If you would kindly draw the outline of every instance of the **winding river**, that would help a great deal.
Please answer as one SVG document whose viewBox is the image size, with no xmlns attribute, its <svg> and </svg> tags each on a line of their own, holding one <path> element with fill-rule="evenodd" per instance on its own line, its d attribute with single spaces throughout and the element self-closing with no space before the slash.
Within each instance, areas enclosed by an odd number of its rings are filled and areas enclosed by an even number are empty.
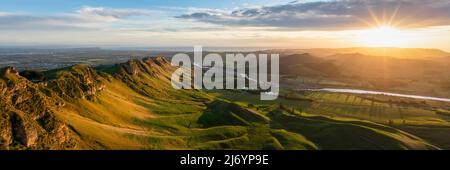
<svg viewBox="0 0 450 170">
<path fill-rule="evenodd" d="M 318 89 L 301 89 L 299 90 L 312 91 L 330 92 L 339 93 L 344 93 L 359 94 L 363 94 L 382 95 L 398 97 L 411 98 L 415 99 L 432 100 L 437 101 L 450 102 L 450 99 L 448 98 L 431 97 L 429 96 L 411 95 L 403 94 L 386 92 L 374 91 L 365 90 L 351 89 L 346 89 L 328 88 L 322 88 Z"/>
</svg>

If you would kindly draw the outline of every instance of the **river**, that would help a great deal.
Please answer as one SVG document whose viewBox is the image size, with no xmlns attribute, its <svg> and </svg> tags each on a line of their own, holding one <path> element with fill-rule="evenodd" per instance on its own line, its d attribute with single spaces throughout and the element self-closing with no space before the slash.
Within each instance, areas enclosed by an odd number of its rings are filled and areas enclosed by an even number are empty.
<svg viewBox="0 0 450 170">
<path fill-rule="evenodd" d="M 310 91 L 316 91 L 327 92 L 342 93 L 361 94 L 383 95 L 389 96 L 400 97 L 417 99 L 430 100 L 448 102 L 450 102 L 450 99 L 448 98 L 443 98 L 426 96 L 414 95 L 403 94 L 387 92 L 373 91 L 368 90 L 348 89 L 327 88 L 326 88 L 322 88 L 318 89 L 301 89 L 299 90 Z"/>
</svg>

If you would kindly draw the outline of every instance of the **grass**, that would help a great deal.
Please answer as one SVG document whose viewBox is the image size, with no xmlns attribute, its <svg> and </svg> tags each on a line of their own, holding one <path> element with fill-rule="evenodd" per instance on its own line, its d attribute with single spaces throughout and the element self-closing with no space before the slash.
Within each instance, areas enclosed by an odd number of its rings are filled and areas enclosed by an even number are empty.
<svg viewBox="0 0 450 170">
<path fill-rule="evenodd" d="M 406 127 L 420 127 L 420 130 L 415 131 L 416 128 L 408 128 L 408 134 L 423 136 L 423 142 L 428 141 L 433 145 L 442 148 L 448 148 L 449 145 L 444 142 L 435 142 L 438 141 L 446 141 L 444 136 L 434 135 L 423 135 L 428 128 L 429 133 L 440 133 L 440 130 L 444 132 L 450 128 L 450 118 L 443 113 L 443 109 L 437 110 L 434 108 L 444 108 L 449 107 L 448 103 L 442 102 L 428 101 L 424 102 L 420 100 L 391 97 L 372 95 L 358 95 L 320 92 L 314 92 L 300 93 L 289 91 L 291 95 L 312 100 L 290 100 L 282 97 L 274 101 L 259 101 L 259 94 L 253 94 L 244 92 L 228 91 L 215 91 L 218 97 L 225 100 L 236 102 L 243 106 L 250 103 L 260 110 L 264 114 L 266 114 L 281 104 L 295 110 L 297 115 L 302 117 L 309 116 L 320 116 L 330 119 L 349 122 L 347 121 L 368 122 L 372 122 L 399 129 L 406 129 Z M 417 140 L 411 140 L 403 136 L 399 137 L 396 133 L 392 134 L 386 134 L 397 141 L 397 138 L 406 139 L 403 143 L 410 143 L 413 141 L 411 145 Z M 368 126 L 378 133 L 378 129 L 385 131 L 386 129 L 380 126 L 372 127 Z M 289 93 L 285 88 L 282 94 Z M 351 141 L 355 139 L 348 139 L 347 141 Z M 337 131 L 332 133 L 340 134 Z M 319 144 L 316 146 L 323 146 Z M 373 140 L 375 139 L 367 138 Z"/>
<path fill-rule="evenodd" d="M 274 106 L 282 104 L 310 114 L 320 115 L 332 117 L 341 117 L 368 120 L 379 123 L 385 124 L 389 124 L 389 121 L 396 123 L 412 125 L 417 124 L 426 124 L 440 126 L 450 126 L 450 123 L 440 115 L 436 114 L 434 107 L 449 107 L 441 102 L 428 102 L 425 104 L 418 104 L 414 99 L 402 99 L 396 103 L 389 103 L 386 98 L 386 101 L 378 100 L 374 100 L 375 97 L 362 97 L 358 95 L 334 93 L 316 92 L 308 92 L 304 94 L 294 92 L 290 95 L 296 95 L 313 100 L 311 101 L 291 100 L 282 98 L 272 101 L 259 101 L 259 95 L 243 92 L 221 91 L 218 97 L 230 101 L 234 101 L 241 104 L 250 103 L 261 108 L 264 112 L 273 108 L 265 106 Z"/>
<path fill-rule="evenodd" d="M 283 149 L 294 150 L 301 150 L 314 149 L 318 149 L 318 148 L 314 143 L 307 139 L 302 135 L 284 130 L 282 129 L 274 129 L 276 130 L 271 130 L 271 134 L 279 141 L 283 148 Z"/>
<path fill-rule="evenodd" d="M 57 117 L 67 123 L 72 132 L 71 136 L 78 141 L 76 149 L 241 149 L 248 150 L 271 149 L 293 149 L 297 150 L 314 149 L 437 149 L 433 145 L 440 147 L 450 146 L 438 136 L 427 135 L 423 129 L 405 128 L 409 126 L 432 127 L 448 127 L 449 123 L 446 115 L 437 113 L 436 108 L 444 108 L 446 104 L 384 97 L 315 92 L 301 93 L 282 88 L 280 98 L 273 101 L 261 101 L 259 94 L 254 94 L 243 91 L 216 90 L 210 91 L 186 90 L 176 90 L 171 87 L 169 80 L 170 75 L 157 66 L 148 67 L 142 65 L 136 74 L 126 74 L 117 66 L 101 66 L 96 69 L 103 73 L 92 72 L 85 65 L 45 72 L 49 76 L 59 77 L 63 83 L 46 93 L 50 96 L 61 93 L 74 91 L 81 92 L 85 88 L 76 88 L 86 72 L 90 73 L 88 78 L 105 86 L 104 90 L 98 92 L 90 99 L 70 97 L 65 106 L 56 112 Z"/>
<path fill-rule="evenodd" d="M 116 73 L 118 73 L 120 71 L 120 67 L 117 66 L 119 65 L 99 65 L 101 66 L 97 66 L 96 69 L 96 70 L 106 73 L 113 75 Z"/>
<path fill-rule="evenodd" d="M 225 125 L 237 125 L 246 126 L 252 123 L 260 123 L 264 124 L 269 122 L 268 118 L 250 109 L 244 108 L 236 104 L 230 103 L 224 101 L 216 100 L 208 105 L 208 107 L 202 115 L 197 121 L 207 127 Z"/>
<path fill-rule="evenodd" d="M 275 128 L 284 129 L 302 134 L 322 149 L 426 149 L 431 148 L 425 142 L 418 139 L 411 138 L 399 132 L 394 133 L 382 130 L 382 127 L 375 128 L 375 124 L 370 127 L 352 122 L 352 123 L 326 119 L 316 119 L 306 118 L 289 115 L 282 111 L 276 111 L 272 113 L 272 120 L 277 123 L 271 125 Z M 414 145 L 410 144 L 410 140 L 414 140 Z M 393 135 L 400 135 L 401 137 L 395 137 L 394 139 Z M 420 143 L 417 146 L 416 143 Z"/>
<path fill-rule="evenodd" d="M 435 111 L 436 113 L 437 114 L 450 117 L 450 111 L 448 110 L 440 109 L 438 109 Z"/>
</svg>

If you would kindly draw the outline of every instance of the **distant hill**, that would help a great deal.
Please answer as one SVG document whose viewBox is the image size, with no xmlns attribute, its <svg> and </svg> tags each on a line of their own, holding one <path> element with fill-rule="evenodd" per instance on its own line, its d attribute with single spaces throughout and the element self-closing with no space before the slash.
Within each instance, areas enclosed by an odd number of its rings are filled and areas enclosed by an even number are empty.
<svg viewBox="0 0 450 170">
<path fill-rule="evenodd" d="M 366 89 L 376 89 L 394 91 L 406 91 L 415 94 L 423 94 L 446 97 L 450 95 L 449 82 L 450 84 L 450 61 L 446 58 L 401 58 L 397 57 L 368 55 L 359 53 L 338 53 L 324 57 L 319 57 L 315 56 L 310 53 L 298 54 L 285 54 L 280 57 L 280 73 L 285 75 L 309 77 L 317 79 L 324 78 L 335 80 L 343 83 L 350 87 L 356 87 Z"/>
<path fill-rule="evenodd" d="M 294 75 L 317 76 L 331 75 L 335 75 L 340 74 L 336 67 L 336 66 L 332 61 L 328 61 L 325 59 L 313 56 L 308 53 L 302 54 L 294 54 L 280 57 L 280 74 Z"/>
<path fill-rule="evenodd" d="M 341 54 L 358 53 L 366 55 L 375 56 L 388 56 L 398 58 L 421 59 L 438 59 L 450 57 L 450 53 L 448 52 L 437 49 L 410 48 L 376 48 L 356 47 L 351 48 L 325 48 L 303 49 L 296 49 L 278 50 L 274 50 L 283 54 L 295 54 L 308 53 L 315 56 L 321 57 L 325 57 L 337 54 Z"/>
</svg>

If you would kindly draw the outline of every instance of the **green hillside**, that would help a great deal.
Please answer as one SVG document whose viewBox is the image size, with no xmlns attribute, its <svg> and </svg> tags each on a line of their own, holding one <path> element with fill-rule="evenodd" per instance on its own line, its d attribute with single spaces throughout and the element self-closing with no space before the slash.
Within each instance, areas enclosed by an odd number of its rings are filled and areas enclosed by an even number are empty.
<svg viewBox="0 0 450 170">
<path fill-rule="evenodd" d="M 347 119 L 343 116 L 326 117 L 318 115 L 313 109 L 309 110 L 304 106 L 317 104 L 314 99 L 308 100 L 299 100 L 295 98 L 281 98 L 275 101 L 262 102 L 253 99 L 255 95 L 245 92 L 185 90 L 174 90 L 170 84 L 170 76 L 174 68 L 162 57 L 132 60 L 125 63 L 94 68 L 86 65 L 80 65 L 44 72 L 49 81 L 34 83 L 19 75 L 13 68 L 4 68 L 1 73 L 0 90 L 2 96 L 0 104 L 0 143 L 1 149 L 258 149 L 423 149 L 439 149 L 428 141 L 394 127 L 356 119 Z"/>
</svg>

